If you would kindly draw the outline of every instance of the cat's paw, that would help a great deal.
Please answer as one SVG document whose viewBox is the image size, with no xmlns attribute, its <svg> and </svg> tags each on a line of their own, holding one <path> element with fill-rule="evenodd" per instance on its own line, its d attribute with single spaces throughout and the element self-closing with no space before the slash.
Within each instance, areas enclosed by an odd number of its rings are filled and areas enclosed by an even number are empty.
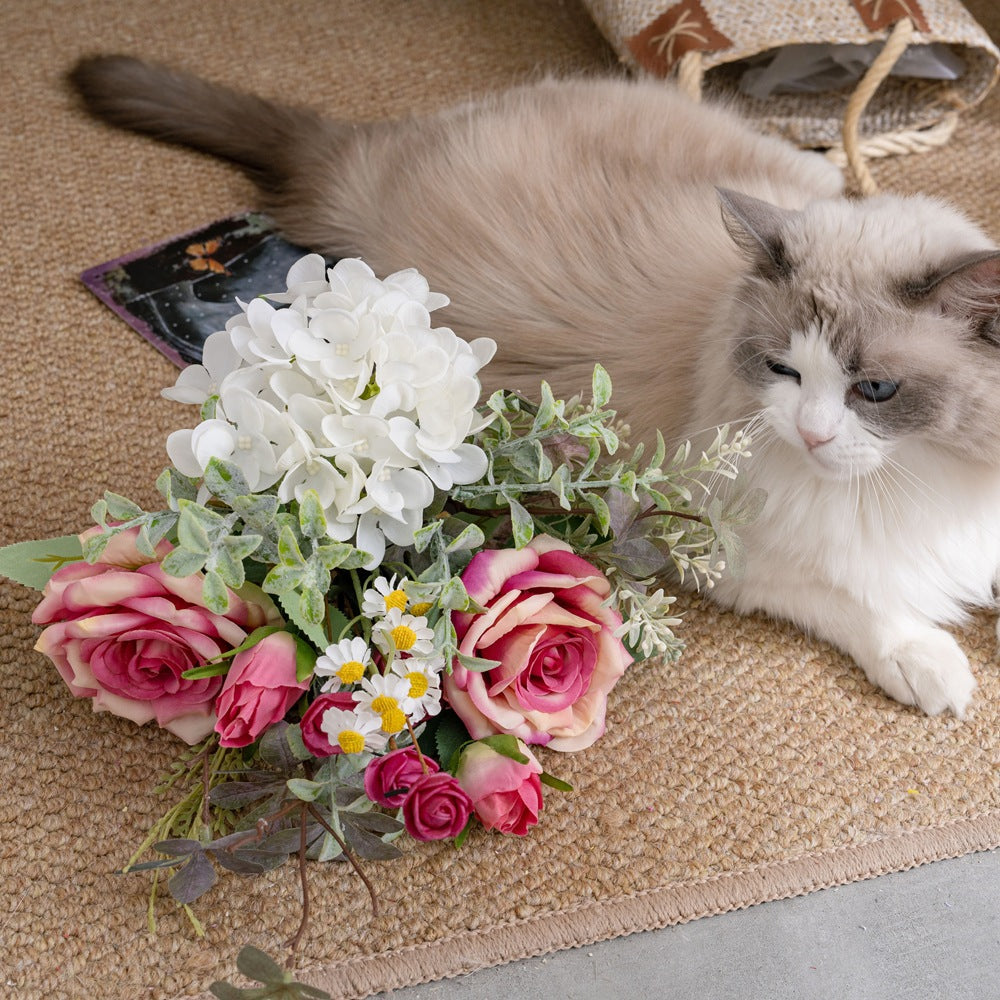
<svg viewBox="0 0 1000 1000">
<path fill-rule="evenodd" d="M 878 666 L 877 675 L 870 678 L 900 703 L 916 705 L 930 716 L 949 710 L 959 718 L 963 718 L 977 686 L 966 656 L 952 636 L 942 630 L 933 629 L 896 647 Z"/>
</svg>

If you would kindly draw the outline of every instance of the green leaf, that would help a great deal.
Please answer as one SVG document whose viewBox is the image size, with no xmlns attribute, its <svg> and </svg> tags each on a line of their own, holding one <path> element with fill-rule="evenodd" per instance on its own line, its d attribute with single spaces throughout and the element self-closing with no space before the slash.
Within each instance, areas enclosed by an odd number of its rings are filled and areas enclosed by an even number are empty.
<svg viewBox="0 0 1000 1000">
<path fill-rule="evenodd" d="M 202 598 L 207 608 L 217 614 L 224 614 L 229 606 L 229 592 L 220 575 L 213 571 L 207 571 L 202 586 Z"/>
<path fill-rule="evenodd" d="M 67 563 L 81 560 L 84 554 L 78 536 L 72 535 L 55 538 L 17 543 L 0 548 L 0 573 L 16 582 L 40 591 L 56 570 Z"/>
<path fill-rule="evenodd" d="M 212 864 L 203 852 L 198 852 L 191 855 L 189 859 L 168 881 L 168 890 L 176 901 L 183 904 L 190 904 L 210 889 L 218 879 Z"/>
<path fill-rule="evenodd" d="M 228 671 L 231 665 L 226 662 L 215 662 L 192 668 L 181 673 L 181 677 L 187 680 L 196 680 L 225 675 Z"/>
<path fill-rule="evenodd" d="M 460 652 L 456 654 L 457 661 L 465 668 L 473 672 L 482 673 L 495 669 L 501 665 L 500 661 L 494 661 L 486 658 L 474 657 Z"/>
<path fill-rule="evenodd" d="M 296 647 L 296 679 L 300 684 L 313 676 L 317 656 L 317 652 L 304 640 L 293 635 Z"/>
<path fill-rule="evenodd" d="M 509 734 L 499 734 L 481 739 L 477 742 L 487 745 L 497 753 L 522 764 L 527 764 L 530 760 L 519 748 L 517 738 Z"/>
<path fill-rule="evenodd" d="M 176 547 L 167 554 L 161 564 L 164 572 L 168 575 L 183 578 L 198 572 L 204 567 L 206 560 L 206 554 L 191 551 L 183 547 Z"/>
<path fill-rule="evenodd" d="M 348 636 L 349 620 L 339 609 L 332 605 L 327 608 L 328 633 L 334 643 L 338 642 L 343 638 Z M 328 643 L 324 634 L 324 641 L 319 647 L 325 650 Z"/>
<path fill-rule="evenodd" d="M 556 417 L 556 402 L 548 382 L 542 381 L 540 388 L 541 401 L 534 420 L 531 433 L 535 434 L 548 428 Z"/>
<path fill-rule="evenodd" d="M 461 748 L 470 741 L 469 734 L 457 714 L 452 709 L 445 709 L 438 716 L 433 734 L 437 759 L 442 769 L 454 772 L 454 768 L 457 764 L 457 757 Z"/>
<path fill-rule="evenodd" d="M 235 463 L 229 462 L 213 457 L 209 462 L 205 470 L 204 483 L 207 489 L 215 496 L 228 502 L 230 498 L 238 496 L 245 496 L 251 492 L 249 485 L 241 469 Z"/>
<path fill-rule="evenodd" d="M 237 958 L 237 968 L 246 977 L 265 984 L 282 984 L 288 981 L 287 972 L 264 952 L 254 946 L 248 945 L 242 948 Z"/>
<path fill-rule="evenodd" d="M 193 501 L 197 498 L 198 488 L 197 481 L 180 473 L 175 469 L 168 467 L 158 477 L 155 484 L 157 489 L 167 502 L 169 507 L 173 511 L 177 511 L 179 502 L 182 499 Z"/>
<path fill-rule="evenodd" d="M 285 618 L 293 623 L 299 631 L 306 635 L 318 650 L 325 650 L 328 644 L 326 636 L 321 625 L 306 621 L 300 613 L 299 600 L 293 590 L 275 592 L 277 600 L 284 614 Z"/>
<path fill-rule="evenodd" d="M 595 364 L 592 380 L 592 396 L 595 407 L 602 408 L 610 401 L 612 393 L 612 383 L 608 372 L 599 364 Z"/>
<path fill-rule="evenodd" d="M 314 489 L 307 489 L 303 494 L 299 502 L 299 524 L 303 536 L 314 540 L 325 537 L 327 533 L 327 522 L 318 492 Z"/>
<path fill-rule="evenodd" d="M 192 552 L 196 552 L 207 556 L 211 550 L 211 543 L 206 525 L 203 519 L 195 513 L 197 505 L 189 501 L 180 501 L 180 516 L 178 522 L 178 540 L 180 545 Z"/>
<path fill-rule="evenodd" d="M 452 610 L 464 611 L 468 609 L 469 603 L 469 595 L 460 577 L 452 577 L 445 585 L 441 592 L 438 602 L 440 607 Z"/>
<path fill-rule="evenodd" d="M 89 563 L 95 563 L 101 556 L 104 552 L 113 536 L 112 531 L 90 537 L 82 544 L 82 553 L 85 560 Z"/>
<path fill-rule="evenodd" d="M 426 550 L 435 536 L 440 532 L 442 525 L 441 520 L 433 520 L 417 530 L 414 535 L 414 547 L 417 553 L 421 553 Z"/>
<path fill-rule="evenodd" d="M 310 587 L 302 590 L 300 594 L 300 613 L 303 620 L 310 625 L 323 625 L 326 604 L 323 591 Z"/>
<path fill-rule="evenodd" d="M 278 550 L 281 563 L 286 566 L 303 566 L 305 560 L 294 533 L 290 526 L 286 525 L 281 528 L 278 544 Z"/>
<path fill-rule="evenodd" d="M 585 493 L 584 498 L 585 502 L 590 506 L 594 513 L 597 520 L 598 527 L 602 535 L 608 535 L 610 528 L 610 511 L 607 503 L 601 496 L 595 493 Z"/>
<path fill-rule="evenodd" d="M 326 788 L 325 784 L 301 778 L 291 778 L 287 780 L 286 785 L 290 793 L 301 800 L 310 802 L 315 801 Z"/>
<path fill-rule="evenodd" d="M 312 557 L 318 559 L 321 565 L 328 571 L 342 566 L 353 554 L 356 550 L 349 544 L 335 541 L 331 541 L 321 545 L 314 546 Z M 362 562 L 368 558 L 366 553 L 365 558 Z"/>
<path fill-rule="evenodd" d="M 265 592 L 279 595 L 294 593 L 302 581 L 304 573 L 301 566 L 275 565 L 266 575 L 261 585 Z"/>
<path fill-rule="evenodd" d="M 216 393 L 210 396 L 201 404 L 199 414 L 202 421 L 215 419 L 218 405 L 220 398 Z"/>
<path fill-rule="evenodd" d="M 206 563 L 218 574 L 225 584 L 235 590 L 243 586 L 245 579 L 245 570 L 243 560 L 235 557 L 230 547 L 225 544 L 228 539 L 224 539 L 222 545 L 214 547 L 212 555 Z"/>
<path fill-rule="evenodd" d="M 107 512 L 111 518 L 117 521 L 129 521 L 142 516 L 144 512 L 141 507 L 125 497 L 109 491 L 105 491 L 104 496 Z"/>
<path fill-rule="evenodd" d="M 108 513 L 108 505 L 106 501 L 102 499 L 97 501 L 92 505 L 90 513 L 92 518 L 97 525 L 101 527 L 105 527 Z"/>
<path fill-rule="evenodd" d="M 473 818 L 470 815 L 470 818 L 463 830 L 455 837 L 453 843 L 456 850 L 460 849 L 464 844 L 469 835 L 474 824 Z"/>
<path fill-rule="evenodd" d="M 522 549 L 531 542 L 534 534 L 534 524 L 533 519 L 529 512 L 517 501 L 505 494 L 504 496 L 508 504 L 511 514 L 513 538 L 517 549 Z"/>
<path fill-rule="evenodd" d="M 462 531 L 447 544 L 445 551 L 450 554 L 457 551 L 474 550 L 482 547 L 485 541 L 484 533 L 477 523 L 469 523 Z"/>
<path fill-rule="evenodd" d="M 570 792 L 574 790 L 572 785 L 546 772 L 542 772 L 539 776 L 541 783 L 558 790 L 566 792 Z"/>
</svg>

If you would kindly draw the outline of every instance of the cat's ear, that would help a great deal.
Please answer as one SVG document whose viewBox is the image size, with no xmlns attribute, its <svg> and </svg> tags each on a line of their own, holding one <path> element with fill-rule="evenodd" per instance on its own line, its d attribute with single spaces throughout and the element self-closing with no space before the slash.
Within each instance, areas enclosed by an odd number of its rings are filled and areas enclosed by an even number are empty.
<svg viewBox="0 0 1000 1000">
<path fill-rule="evenodd" d="M 1000 251 L 995 250 L 972 253 L 953 261 L 949 265 L 918 281 L 908 284 L 905 290 L 908 297 L 919 302 L 934 304 L 943 312 L 972 322 L 982 336 L 1000 347 Z"/>
<path fill-rule="evenodd" d="M 730 189 L 716 188 L 721 205 L 724 225 L 737 247 L 755 262 L 762 276 L 774 280 L 786 277 L 791 273 L 791 266 L 786 254 L 782 233 L 787 225 L 798 213 Z"/>
</svg>

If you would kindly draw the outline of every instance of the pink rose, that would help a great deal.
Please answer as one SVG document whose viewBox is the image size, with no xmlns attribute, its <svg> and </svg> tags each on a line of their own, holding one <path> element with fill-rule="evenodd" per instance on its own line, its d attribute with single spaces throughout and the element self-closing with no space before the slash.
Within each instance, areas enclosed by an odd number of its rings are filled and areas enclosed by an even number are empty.
<svg viewBox="0 0 1000 1000">
<path fill-rule="evenodd" d="M 540 776 L 543 769 L 537 760 L 519 739 L 516 748 L 528 759 L 524 764 L 498 752 L 484 742 L 475 742 L 467 746 L 462 753 L 455 776 L 472 801 L 475 814 L 486 828 L 523 836 L 531 825 L 538 823 L 538 815 L 543 806 Z"/>
<path fill-rule="evenodd" d="M 186 680 L 180 675 L 239 645 L 255 628 L 281 621 L 273 604 L 258 588 L 248 585 L 237 593 L 229 591 L 229 607 L 223 615 L 208 611 L 202 599 L 202 573 L 180 578 L 166 575 L 158 562 L 173 548 L 166 540 L 157 545 L 155 560 L 145 557 L 135 548 L 136 528 L 115 535 L 97 563 L 73 562 L 56 571 L 44 589 L 43 598 L 31 617 L 34 623 L 46 625 L 34 648 L 50 657 L 74 696 L 91 698 L 94 711 L 109 711 L 141 725 L 152 720 L 194 745 L 210 733 L 215 725 L 214 701 L 223 679 Z M 95 527 L 81 534 L 81 542 L 101 530 Z"/>
<path fill-rule="evenodd" d="M 269 727 L 280 720 L 309 686 L 309 679 L 300 682 L 296 678 L 296 641 L 287 631 L 270 634 L 248 649 L 236 654 L 216 702 L 217 721 L 215 728 L 220 735 L 220 747 L 241 747 L 251 744 Z"/>
<path fill-rule="evenodd" d="M 610 593 L 610 585 L 600 570 L 573 553 L 568 545 L 541 535 L 523 549 L 484 550 L 475 555 L 461 577 L 471 597 L 487 609 L 482 615 L 454 614 L 461 653 L 497 661 L 501 665 L 484 673 L 469 671 L 456 660 L 452 673 L 443 677 L 444 694 L 475 740 L 496 733 L 511 733 L 529 744 L 543 744 L 563 752 L 587 748 L 604 733 L 607 695 L 633 659 L 613 633 L 623 620 L 619 614 L 602 603 Z"/>
<path fill-rule="evenodd" d="M 389 808 L 398 808 L 402 803 L 409 789 L 424 773 L 424 765 L 430 773 L 439 772 L 439 766 L 435 761 L 425 756 L 421 765 L 421 757 L 415 747 L 407 746 L 373 759 L 366 768 L 364 778 L 365 791 L 369 799 L 379 805 Z"/>
<path fill-rule="evenodd" d="M 419 775 L 412 783 L 402 805 L 403 819 L 406 830 L 415 839 L 425 841 L 451 838 L 457 836 L 465 827 L 472 812 L 472 801 L 453 776 L 445 772 L 437 772 Z"/>
<path fill-rule="evenodd" d="M 306 748 L 313 757 L 322 758 L 341 752 L 340 748 L 331 744 L 326 733 L 322 730 L 321 725 L 324 714 L 330 707 L 348 711 L 356 708 L 352 694 L 348 691 L 337 692 L 320 694 L 312 703 L 303 715 L 300 723 L 301 737 Z"/>
</svg>

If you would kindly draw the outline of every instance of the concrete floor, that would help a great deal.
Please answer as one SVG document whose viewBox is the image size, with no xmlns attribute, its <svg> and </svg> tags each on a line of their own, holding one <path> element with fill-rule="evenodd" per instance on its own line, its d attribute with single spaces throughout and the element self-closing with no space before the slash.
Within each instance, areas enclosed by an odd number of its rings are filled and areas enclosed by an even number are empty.
<svg viewBox="0 0 1000 1000">
<path fill-rule="evenodd" d="M 381 994 L 382 1000 L 523 1000 L 766 1000 L 1000 1000 L 1000 851 L 933 863 L 920 868 L 642 934 L 515 963 L 458 978 Z"/>
</svg>

